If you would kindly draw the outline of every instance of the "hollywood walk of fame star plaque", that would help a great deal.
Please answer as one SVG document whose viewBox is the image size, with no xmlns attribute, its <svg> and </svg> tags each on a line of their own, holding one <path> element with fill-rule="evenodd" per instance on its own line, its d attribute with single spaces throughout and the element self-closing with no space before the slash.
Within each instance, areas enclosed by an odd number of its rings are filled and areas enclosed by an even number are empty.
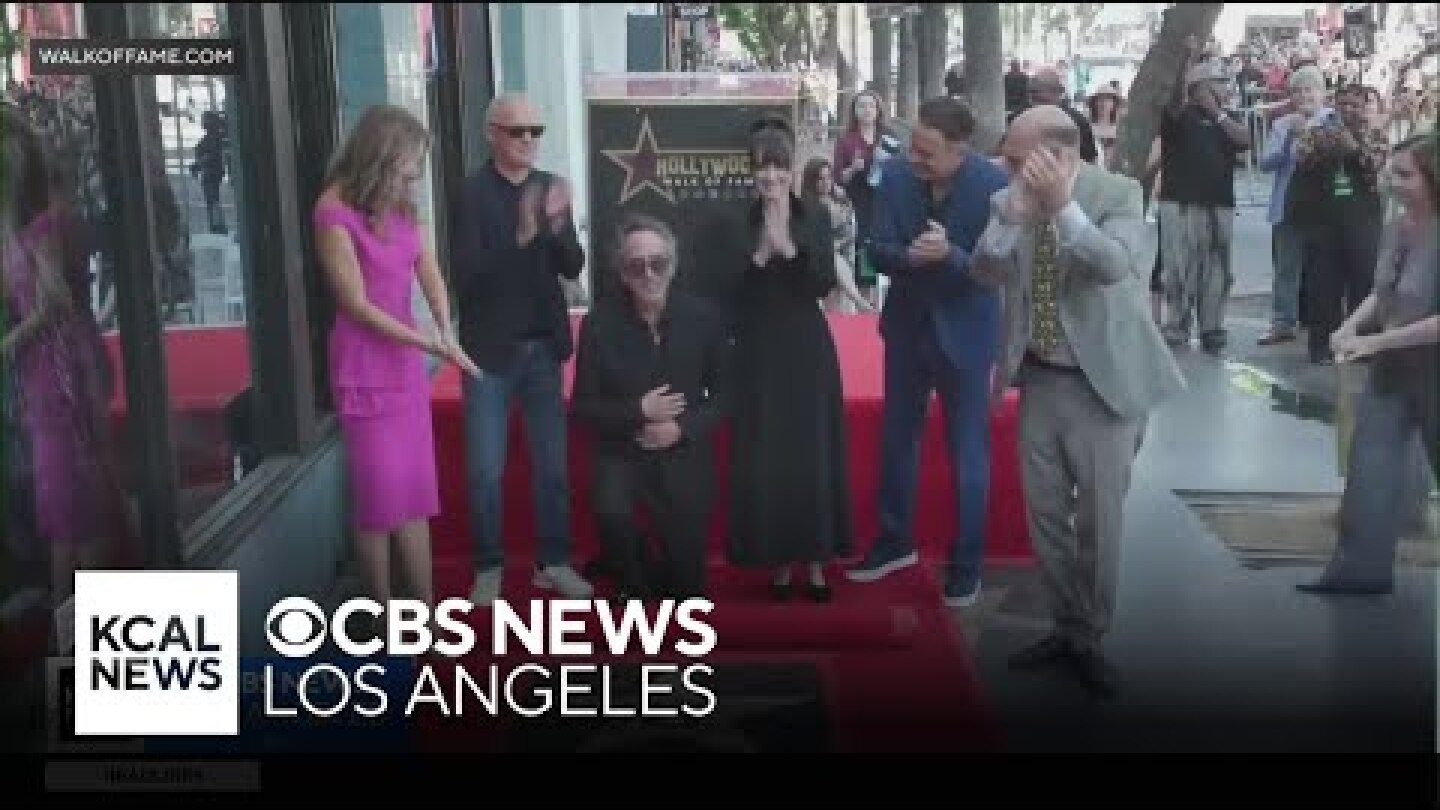
<svg viewBox="0 0 1440 810">
<path fill-rule="evenodd" d="M 674 228 L 681 246 L 676 284 L 729 309 L 751 247 L 745 243 L 752 190 L 748 145 L 750 125 L 761 116 L 781 116 L 794 122 L 799 93 L 798 81 L 784 75 L 631 74 L 592 78 L 588 91 L 588 118 L 593 290 L 596 297 L 615 293 L 618 282 L 613 265 L 614 232 L 625 212 L 637 212 L 657 217 Z"/>
</svg>

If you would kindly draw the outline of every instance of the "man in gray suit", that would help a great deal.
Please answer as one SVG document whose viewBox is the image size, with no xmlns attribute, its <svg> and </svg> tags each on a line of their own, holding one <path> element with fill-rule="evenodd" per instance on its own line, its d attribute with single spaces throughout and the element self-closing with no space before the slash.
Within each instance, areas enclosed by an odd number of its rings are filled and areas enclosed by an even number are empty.
<svg viewBox="0 0 1440 810">
<path fill-rule="evenodd" d="M 1100 650 L 1113 608 L 1124 502 L 1147 416 L 1160 400 L 1184 388 L 1184 381 L 1148 310 L 1147 280 L 1156 247 L 1143 218 L 1141 189 L 1136 181 L 1083 162 L 1079 153 L 1080 134 L 1067 114 L 1058 107 L 1042 105 L 1017 116 L 1006 136 L 1002 155 L 1011 177 L 1010 185 L 992 196 L 992 214 L 971 266 L 977 280 L 1003 289 L 1004 341 L 995 380 L 999 391 L 1013 383 L 1021 387 L 1020 446 L 1030 537 L 1040 564 L 1056 627 L 1051 636 L 1011 657 L 1015 669 L 1062 663 L 1094 694 L 1110 698 L 1119 690 L 1118 674 Z"/>
</svg>

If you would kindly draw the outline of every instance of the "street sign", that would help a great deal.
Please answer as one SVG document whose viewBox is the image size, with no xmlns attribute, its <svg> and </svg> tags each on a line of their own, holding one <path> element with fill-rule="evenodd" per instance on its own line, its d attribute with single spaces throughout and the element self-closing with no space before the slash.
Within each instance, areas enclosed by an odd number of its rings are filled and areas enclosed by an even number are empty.
<svg viewBox="0 0 1440 810">
<path fill-rule="evenodd" d="M 1375 30 L 1368 7 L 1358 9 L 1346 10 L 1344 14 L 1343 36 L 1346 59 L 1361 59 L 1371 57 L 1375 51 Z"/>
<path fill-rule="evenodd" d="M 672 5 L 673 18 L 684 21 L 697 21 L 715 16 L 715 3 L 677 3 Z"/>
<path fill-rule="evenodd" d="M 870 3 L 866 5 L 869 18 L 912 16 L 920 14 L 922 8 L 922 4 L 896 3 Z"/>
</svg>

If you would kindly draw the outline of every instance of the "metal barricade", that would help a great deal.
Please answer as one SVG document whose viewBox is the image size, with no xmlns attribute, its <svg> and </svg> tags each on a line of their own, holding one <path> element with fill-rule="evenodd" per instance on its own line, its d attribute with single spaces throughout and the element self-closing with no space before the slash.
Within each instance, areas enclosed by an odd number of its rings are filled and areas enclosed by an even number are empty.
<svg viewBox="0 0 1440 810">
<path fill-rule="evenodd" d="M 1269 205 L 1273 181 L 1269 173 L 1260 169 L 1260 159 L 1270 131 L 1271 122 L 1267 110 L 1269 105 L 1261 104 L 1237 109 L 1250 135 L 1250 148 L 1242 155 L 1239 175 L 1236 179 L 1236 206 L 1265 207 Z"/>
</svg>

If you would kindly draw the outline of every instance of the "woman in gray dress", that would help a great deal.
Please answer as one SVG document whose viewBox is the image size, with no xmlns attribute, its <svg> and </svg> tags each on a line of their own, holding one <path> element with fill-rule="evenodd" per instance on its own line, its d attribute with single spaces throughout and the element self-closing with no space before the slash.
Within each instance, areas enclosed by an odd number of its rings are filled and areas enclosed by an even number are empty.
<svg viewBox="0 0 1440 810">
<path fill-rule="evenodd" d="M 1331 338 L 1332 348 L 1340 362 L 1370 360 L 1370 383 L 1356 404 L 1356 422 L 1343 495 L 1338 544 L 1329 564 L 1319 580 L 1298 586 L 1302 591 L 1326 594 L 1382 594 L 1391 591 L 1397 543 L 1410 513 L 1409 459 L 1417 438 L 1425 444 L 1433 475 L 1440 466 L 1440 439 L 1437 435 L 1437 348 L 1440 343 L 1440 285 L 1437 281 L 1440 193 L 1436 170 L 1437 139 L 1433 132 L 1409 139 L 1397 146 L 1390 165 L 1392 188 L 1404 210 L 1388 224 L 1382 238 L 1373 291 Z"/>
</svg>

